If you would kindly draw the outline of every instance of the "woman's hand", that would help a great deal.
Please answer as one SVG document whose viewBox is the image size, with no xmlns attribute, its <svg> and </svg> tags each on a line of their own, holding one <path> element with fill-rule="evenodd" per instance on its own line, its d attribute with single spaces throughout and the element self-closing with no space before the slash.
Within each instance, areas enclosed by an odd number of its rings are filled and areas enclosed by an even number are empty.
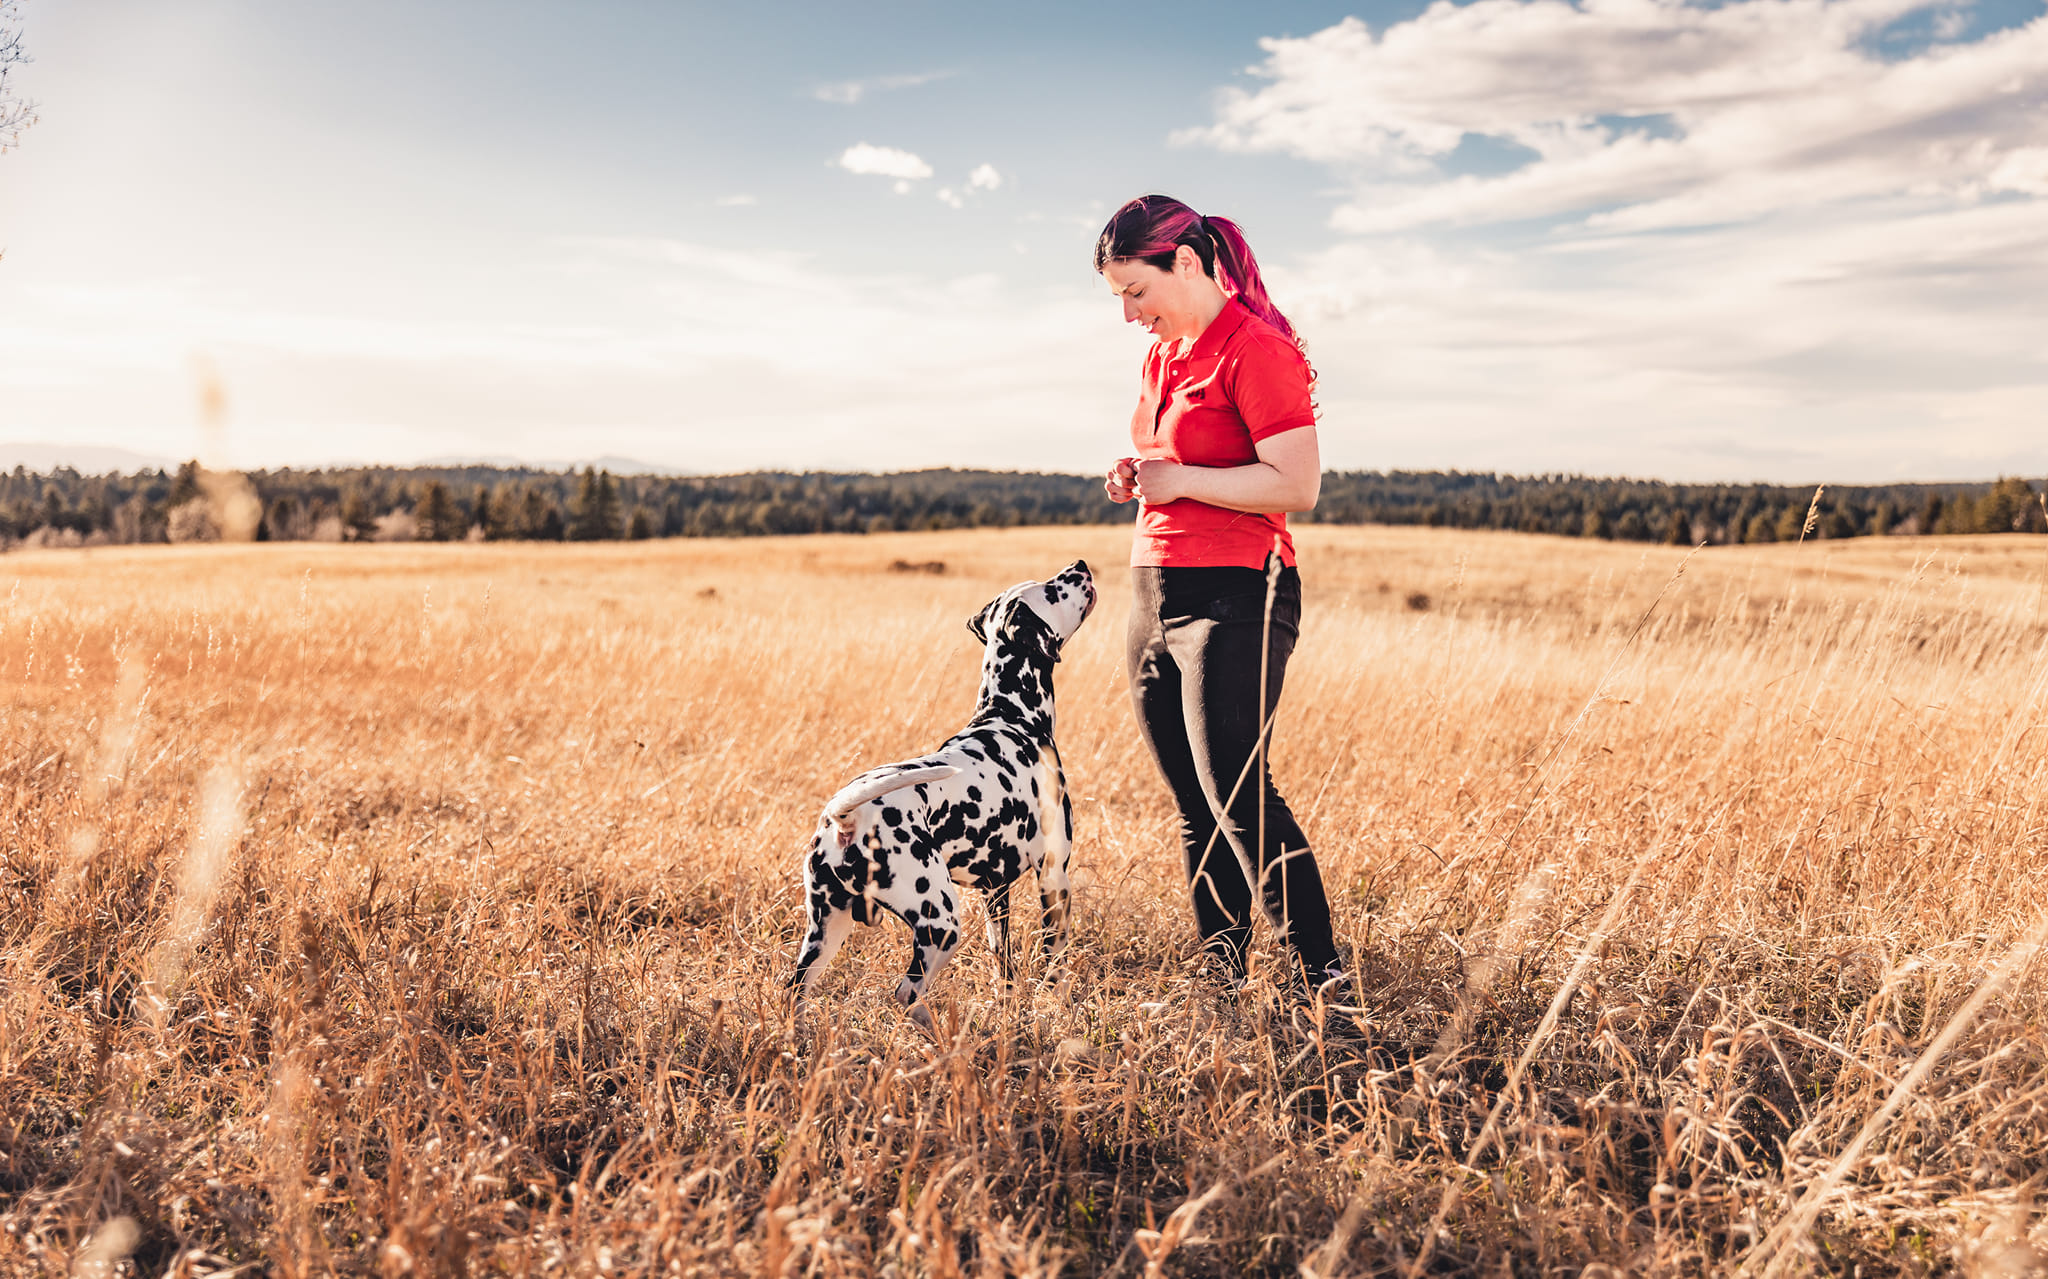
<svg viewBox="0 0 2048 1279">
<path fill-rule="evenodd" d="M 1135 460 L 1132 477 L 1110 491 L 1114 500 L 1118 491 L 1133 493 L 1150 507 L 1187 499 L 1230 510 L 1254 513 L 1285 513 L 1312 510 L 1319 495 L 1321 471 L 1316 428 L 1305 426 L 1272 435 L 1254 445 L 1258 461 L 1235 466 L 1203 467 L 1156 459 Z M 1132 464 L 1128 458 L 1120 466 Z"/>
<path fill-rule="evenodd" d="M 1132 484 L 1138 497 L 1149 506 L 1165 505 L 1188 495 L 1188 473 L 1193 469 L 1182 464 L 1162 459 L 1143 459 L 1135 462 L 1135 478 Z"/>
<path fill-rule="evenodd" d="M 1135 489 L 1138 461 L 1134 457 L 1119 458 L 1108 470 L 1105 481 L 1105 492 L 1111 502 L 1121 504 L 1134 500 L 1137 496 Z"/>
</svg>

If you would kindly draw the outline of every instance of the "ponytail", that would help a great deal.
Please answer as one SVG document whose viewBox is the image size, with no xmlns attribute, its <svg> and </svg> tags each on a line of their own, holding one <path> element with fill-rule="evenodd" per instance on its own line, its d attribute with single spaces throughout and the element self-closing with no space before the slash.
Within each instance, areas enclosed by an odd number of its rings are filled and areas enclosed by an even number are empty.
<svg viewBox="0 0 2048 1279">
<path fill-rule="evenodd" d="M 1232 294 L 1252 313 L 1300 345 L 1300 338 L 1293 326 L 1272 302 L 1261 277 L 1256 259 L 1240 227 L 1231 220 L 1219 217 L 1205 217 L 1199 220 L 1201 229 L 1212 241 L 1215 253 L 1213 275 L 1227 294 Z"/>
</svg>

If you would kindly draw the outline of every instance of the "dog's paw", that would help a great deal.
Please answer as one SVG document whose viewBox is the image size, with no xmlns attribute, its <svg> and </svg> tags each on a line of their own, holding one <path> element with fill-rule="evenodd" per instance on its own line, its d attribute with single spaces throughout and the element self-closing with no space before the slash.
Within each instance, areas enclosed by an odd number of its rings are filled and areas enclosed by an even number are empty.
<svg viewBox="0 0 2048 1279">
<path fill-rule="evenodd" d="M 1069 1003 L 1075 982 L 1074 970 L 1064 963 L 1046 968 L 1039 976 L 1037 985 L 1040 992 L 1047 993 L 1056 1003 Z"/>
</svg>

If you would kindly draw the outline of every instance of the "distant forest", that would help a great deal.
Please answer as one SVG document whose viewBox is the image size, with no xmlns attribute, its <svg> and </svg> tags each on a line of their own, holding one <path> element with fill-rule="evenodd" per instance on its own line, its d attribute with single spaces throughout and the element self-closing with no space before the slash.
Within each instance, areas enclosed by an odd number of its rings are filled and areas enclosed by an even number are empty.
<svg viewBox="0 0 2048 1279">
<path fill-rule="evenodd" d="M 175 470 L 85 476 L 72 470 L 0 473 L 0 546 L 67 546 L 218 540 L 228 519 L 260 541 L 595 540 L 1127 523 L 1135 508 L 1108 503 L 1094 476 L 943 469 L 884 474 L 760 473 L 720 476 L 614 475 L 598 469 L 555 472 L 481 466 L 260 471 L 222 476 L 189 463 Z M 2042 490 L 2017 477 L 1990 483 L 1828 487 L 1816 506 L 1812 489 L 1765 485 L 1684 485 L 1567 475 L 1517 476 L 1456 472 L 1333 472 L 1325 475 L 1320 504 L 1296 523 L 1381 524 L 1508 530 L 1675 544 L 1768 542 L 1857 536 L 2048 531 Z"/>
</svg>

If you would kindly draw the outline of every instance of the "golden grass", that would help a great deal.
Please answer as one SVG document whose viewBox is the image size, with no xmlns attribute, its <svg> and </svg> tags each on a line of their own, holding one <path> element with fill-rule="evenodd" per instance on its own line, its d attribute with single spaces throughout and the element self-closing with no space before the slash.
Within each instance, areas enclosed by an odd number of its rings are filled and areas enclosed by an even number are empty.
<svg viewBox="0 0 2048 1279">
<path fill-rule="evenodd" d="M 2048 1048 L 2028 937 L 2047 904 L 2048 539 L 1923 539 L 1706 550 L 1673 582 L 1682 551 L 1504 535 L 1317 527 L 1302 533 L 1308 616 L 1278 728 L 1275 770 L 1317 846 L 1344 938 L 1357 946 L 1367 1042 L 1325 1033 L 1265 977 L 1234 1002 L 1187 971 L 1192 935 L 1164 791 L 1136 742 L 1121 677 L 1124 532 L 1090 528 L 598 546 L 227 546 L 21 553 L 0 561 L 0 821 L 0 1273 L 297 1274 L 1098 1274 L 1691 1273 L 1777 1266 L 1837 1273 L 2024 1273 L 2048 1256 L 2032 1192 L 2048 1132 Z M 1059 668 L 1061 744 L 1077 803 L 1076 947 L 1057 983 L 999 996 L 978 927 L 934 989 L 934 1044 L 887 997 L 908 950 L 902 928 L 860 929 L 801 1015 L 781 994 L 801 926 L 797 861 L 822 799 L 860 769 L 932 746 L 965 719 L 978 658 L 963 622 L 994 591 L 1084 554 L 1106 598 Z M 888 571 L 895 560 L 946 562 L 944 575 Z"/>
</svg>

